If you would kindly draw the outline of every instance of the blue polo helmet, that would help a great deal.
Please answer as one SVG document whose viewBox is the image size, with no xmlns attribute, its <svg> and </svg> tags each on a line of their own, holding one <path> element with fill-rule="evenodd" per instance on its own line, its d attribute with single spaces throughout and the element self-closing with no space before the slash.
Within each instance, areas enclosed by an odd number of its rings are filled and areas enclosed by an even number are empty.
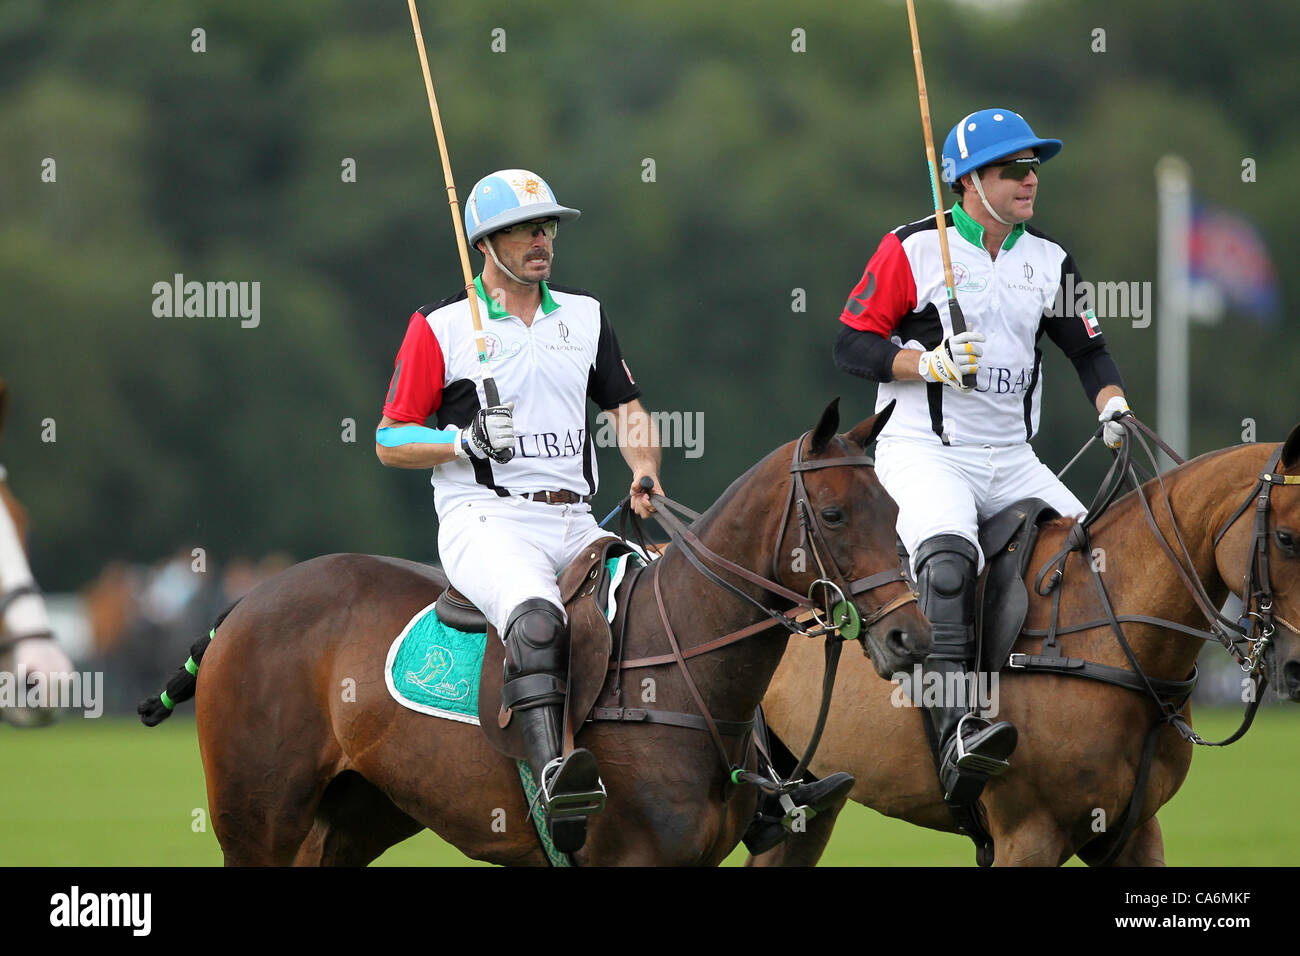
<svg viewBox="0 0 1300 956">
<path fill-rule="evenodd" d="M 942 155 L 942 179 L 953 185 L 964 175 L 1023 149 L 1034 149 L 1039 160 L 1045 162 L 1060 151 L 1062 144 L 1059 140 L 1038 138 L 1020 115 L 1008 109 L 990 108 L 971 113 L 954 126 L 945 140 Z"/>
<path fill-rule="evenodd" d="M 478 240 L 498 230 L 525 221 L 546 218 L 555 218 L 562 222 L 576 219 L 581 214 L 579 210 L 559 205 L 547 183 L 535 173 L 521 169 L 504 169 L 487 175 L 477 182 L 463 208 L 469 247 L 473 247 Z"/>
</svg>

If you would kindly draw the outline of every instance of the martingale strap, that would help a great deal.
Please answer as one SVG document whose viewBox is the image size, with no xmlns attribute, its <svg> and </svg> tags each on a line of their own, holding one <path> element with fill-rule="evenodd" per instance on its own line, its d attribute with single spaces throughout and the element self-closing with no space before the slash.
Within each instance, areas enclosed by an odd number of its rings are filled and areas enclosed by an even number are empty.
<svg viewBox="0 0 1300 956">
<path fill-rule="evenodd" d="M 810 545 L 823 577 L 848 602 L 866 591 L 907 579 L 900 566 L 847 582 L 827 546 L 818 521 L 808 505 L 802 472 L 832 467 L 875 465 L 871 456 L 844 456 L 807 462 L 802 460 L 804 434 L 796 443 L 790 470 L 792 476 L 774 553 L 772 578 L 766 578 L 715 553 L 686 525 L 671 512 L 675 510 L 696 519 L 701 516 L 662 495 L 652 494 L 656 520 L 668 532 L 671 542 L 706 579 L 757 608 L 766 619 L 683 651 L 672 627 L 660 585 L 660 562 L 649 569 L 660 619 L 671 653 L 623 660 L 626 613 L 620 626 L 617 658 L 608 665 L 615 678 L 615 701 L 621 700 L 621 672 L 637 668 L 676 664 L 701 716 L 641 708 L 595 708 L 591 719 L 659 723 L 707 730 L 733 782 L 746 782 L 785 792 L 796 784 L 814 755 L 826 721 L 839 654 L 844 640 L 837 625 L 823 620 L 814 601 L 780 584 L 777 563 L 792 508 L 797 510 L 803 541 Z M 795 773 L 784 783 L 777 783 L 734 766 L 722 737 L 750 734 L 754 721 L 718 721 L 710 713 L 685 661 L 706 654 L 767 630 L 779 624 L 792 634 L 827 637 L 826 671 L 823 683 L 823 696 L 814 733 Z M 705 565 L 706 561 L 794 605 L 785 612 L 770 608 Z M 879 607 L 859 622 L 859 629 L 870 626 L 918 597 L 910 590 Z M 636 517 L 631 518 L 639 540 L 644 540 Z M 838 584 L 827 577 L 826 563 L 834 570 Z M 639 574 L 629 585 L 629 604 L 631 592 L 639 582 Z M 623 504 L 625 521 L 630 511 L 629 498 Z"/>
<path fill-rule="evenodd" d="M 1116 836 L 1100 865 L 1114 861 L 1131 835 L 1142 807 L 1157 740 L 1164 725 L 1173 726 L 1183 738 L 1198 746 L 1227 746 L 1244 736 L 1251 726 L 1268 683 L 1262 655 L 1274 630 L 1273 600 L 1268 565 L 1268 508 L 1273 484 L 1300 484 L 1300 477 L 1275 474 L 1283 446 L 1274 451 L 1251 493 L 1213 537 L 1212 548 L 1255 501 L 1254 542 L 1246 574 L 1245 616 L 1240 623 L 1227 620 L 1214 605 L 1198 575 L 1174 515 L 1169 495 L 1153 453 L 1141 435 L 1146 433 L 1180 465 L 1184 461 L 1132 414 L 1120 418 L 1125 430 L 1121 448 L 1099 492 L 1082 523 L 1072 528 L 1065 547 L 1040 570 L 1034 587 L 1041 596 L 1053 592 L 1050 626 L 1045 630 L 1023 630 L 1025 636 L 1045 636 L 1041 655 L 1012 654 L 1008 664 L 1013 669 L 1087 677 L 1149 695 L 1161 712 L 1144 737 L 1132 794 Z M 1117 615 L 1097 568 L 1088 563 L 1105 618 L 1064 628 L 1059 626 L 1061 583 L 1070 552 L 1090 549 L 1089 527 L 1115 498 L 1122 477 L 1133 484 L 1149 528 L 1212 629 L 1208 633 L 1173 621 L 1141 615 Z M 1181 681 L 1152 678 L 1142 670 L 1125 637 L 1120 622 L 1153 625 L 1222 644 L 1256 683 L 1238 730 L 1219 742 L 1202 740 L 1180 715 L 1199 675 L 1194 665 L 1191 677 Z M 1109 625 L 1131 666 L 1131 670 L 1063 656 L 1057 636 Z M 1183 555 L 1177 555 L 1159 526 L 1146 493 L 1131 464 L 1131 445 L 1136 440 L 1149 460 L 1174 539 Z M 1241 649 L 1255 639 L 1249 658 Z M 1262 628 L 1258 635 L 1253 634 L 1257 620 Z"/>
</svg>

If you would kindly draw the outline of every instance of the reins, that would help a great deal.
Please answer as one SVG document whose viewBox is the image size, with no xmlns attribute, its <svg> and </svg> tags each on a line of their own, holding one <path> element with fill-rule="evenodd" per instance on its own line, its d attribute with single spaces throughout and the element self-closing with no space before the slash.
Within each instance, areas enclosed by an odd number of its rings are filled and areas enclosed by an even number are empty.
<svg viewBox="0 0 1300 956">
<path fill-rule="evenodd" d="M 704 724 L 733 783 L 750 783 L 770 792 L 785 793 L 796 786 L 815 753 L 824 729 L 842 644 L 918 597 L 912 590 L 885 603 L 864 619 L 859 617 L 853 598 L 868 591 L 906 579 L 900 566 L 849 582 L 832 556 L 819 522 L 811 507 L 802 475 L 807 471 L 846 466 L 875 466 L 872 457 L 863 455 L 804 461 L 801 454 L 806 433 L 795 443 L 790 485 L 779 526 L 772 564 L 773 576 L 769 579 L 714 552 L 673 511 L 697 520 L 701 516 L 677 502 L 658 494 L 652 495 L 657 523 L 667 532 L 672 543 L 700 574 L 717 586 L 757 608 L 766 619 L 687 649 L 682 649 L 670 621 L 661 588 L 659 560 L 649 570 L 660 620 L 670 645 L 670 653 L 624 660 L 623 653 L 627 611 L 621 622 L 616 660 L 608 666 L 614 674 L 617 698 L 621 693 L 621 673 L 637 668 L 676 664 L 701 717 L 637 708 L 598 709 L 592 714 L 599 719 L 635 719 L 693 727 Z M 774 779 L 744 769 L 731 760 L 721 737 L 725 731 L 734 737 L 752 730 L 753 721 L 715 721 L 686 663 L 688 659 L 713 652 L 779 625 L 793 635 L 827 638 L 822 700 L 814 732 L 794 772 L 784 780 L 772 770 Z M 812 584 L 806 597 L 780 583 L 778 562 L 792 508 L 798 516 L 801 540 L 811 551 L 821 576 Z M 772 608 L 715 572 L 705 561 L 793 605 L 785 611 Z M 644 551 L 645 547 L 639 519 L 633 514 L 630 521 Z M 630 497 L 623 502 L 623 529 L 631 513 Z M 630 584 L 625 609 L 640 580 L 639 572 Z M 625 710 L 634 710 L 635 717 L 624 716 Z M 812 598 L 820 591 L 821 604 Z"/>
<path fill-rule="evenodd" d="M 1226 746 L 1243 737 L 1252 724 L 1269 680 L 1263 666 L 1264 653 L 1275 631 L 1272 589 L 1268 571 L 1267 518 L 1273 484 L 1300 484 L 1300 477 L 1275 474 L 1283 446 L 1274 452 L 1249 495 L 1213 537 L 1212 549 L 1254 500 L 1256 507 L 1253 545 L 1245 577 L 1243 617 L 1235 623 L 1222 615 L 1208 595 L 1178 526 L 1167 489 L 1146 436 L 1152 439 L 1179 465 L 1186 463 L 1144 424 L 1130 414 L 1118 419 L 1125 428 L 1121 446 L 1086 516 L 1070 530 L 1065 547 L 1041 568 L 1034 583 L 1039 596 L 1053 595 L 1049 629 L 1022 629 L 1024 636 L 1045 637 L 1041 655 L 1011 654 L 1010 668 L 1082 676 L 1145 693 L 1153 700 L 1161 714 L 1145 734 L 1133 793 L 1113 845 L 1100 863 L 1109 863 L 1119 854 L 1136 825 L 1160 730 L 1167 724 L 1193 745 Z M 1086 560 L 1106 617 L 1065 628 L 1058 626 L 1064 569 L 1071 552 L 1089 553 L 1091 546 L 1089 527 L 1113 502 L 1125 481 L 1132 483 L 1152 533 L 1210 627 L 1208 633 L 1173 621 L 1144 615 L 1117 615 L 1095 563 Z M 1239 729 L 1221 741 L 1205 741 L 1180 714 L 1199 677 L 1195 664 L 1188 680 L 1176 681 L 1152 678 L 1142 670 L 1122 630 L 1121 622 L 1151 625 L 1222 644 L 1254 684 Z M 1132 670 L 1062 656 L 1058 636 L 1108 626 L 1112 630 Z M 1148 458 L 1180 558 L 1161 529 L 1132 463 L 1132 446 L 1136 442 Z M 1242 649 L 1251 644 L 1249 655 Z"/>
</svg>

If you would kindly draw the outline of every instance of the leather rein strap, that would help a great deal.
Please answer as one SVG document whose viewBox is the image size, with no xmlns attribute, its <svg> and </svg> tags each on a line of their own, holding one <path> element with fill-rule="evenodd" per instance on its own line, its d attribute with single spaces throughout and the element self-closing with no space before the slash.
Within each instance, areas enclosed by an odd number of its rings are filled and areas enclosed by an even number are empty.
<svg viewBox="0 0 1300 956">
<path fill-rule="evenodd" d="M 1024 629 L 1025 636 L 1045 636 L 1042 655 L 1012 654 L 1011 668 L 1084 676 L 1149 694 L 1161 712 L 1144 737 L 1133 791 L 1110 849 L 1096 865 L 1111 863 L 1123 849 L 1135 827 L 1142 807 L 1159 732 L 1166 723 L 1174 727 L 1182 737 L 1195 745 L 1226 746 L 1243 737 L 1252 724 L 1268 682 L 1262 658 L 1275 630 L 1272 591 L 1268 565 L 1268 512 L 1273 484 L 1300 484 L 1300 477 L 1275 474 L 1283 446 L 1274 452 L 1249 495 L 1213 537 L 1212 548 L 1255 500 L 1256 506 L 1253 543 L 1245 576 L 1245 615 L 1240 622 L 1231 622 L 1216 609 L 1199 577 L 1172 510 L 1172 505 L 1154 456 L 1139 432 L 1146 433 L 1179 464 L 1185 463 L 1146 426 L 1130 415 L 1119 419 L 1126 429 L 1122 448 L 1087 516 L 1071 530 L 1067 545 L 1037 575 L 1035 589 L 1041 596 L 1052 591 L 1052 616 L 1048 631 Z M 1212 632 L 1202 632 L 1173 621 L 1139 615 L 1116 616 L 1098 569 L 1087 561 L 1105 614 L 1105 619 L 1063 629 L 1058 627 L 1061 582 L 1070 551 L 1089 549 L 1088 527 L 1114 499 L 1120 481 L 1111 482 L 1112 474 L 1128 478 L 1134 486 L 1152 533 L 1210 625 Z M 1143 672 L 1120 627 L 1120 621 L 1155 625 L 1221 643 L 1256 684 L 1239 729 L 1222 741 L 1205 741 L 1189 726 L 1180 713 L 1197 680 L 1197 668 L 1184 682 L 1151 678 Z M 1058 635 L 1086 630 L 1109 625 L 1133 669 L 1127 670 L 1062 656 L 1056 641 Z M 1186 564 L 1176 553 L 1159 526 L 1145 492 L 1130 464 L 1132 439 L 1137 440 L 1150 461 L 1172 531 Z M 1248 657 L 1239 646 L 1250 642 L 1254 644 Z M 1258 621 L 1260 634 L 1253 633 Z"/>
<path fill-rule="evenodd" d="M 651 574 L 657 608 L 672 653 L 626 660 L 619 659 L 608 665 L 620 687 L 622 671 L 676 663 L 724 766 L 730 770 L 733 782 L 749 782 L 769 787 L 773 782 L 739 768 L 728 756 L 722 733 L 734 736 L 751 731 L 753 722 L 714 720 L 685 661 L 730 645 L 781 624 L 792 635 L 827 638 L 827 656 L 822 698 L 815 730 L 804 755 L 788 781 L 775 784 L 778 790 L 790 789 L 799 780 L 817 748 L 826 721 L 839 655 L 844 640 L 837 627 L 819 616 L 816 602 L 782 585 L 777 579 L 777 562 L 792 508 L 797 508 L 803 540 L 809 544 L 823 576 L 813 585 L 827 584 L 846 600 L 893 582 L 907 581 L 901 567 L 875 573 L 847 583 L 827 545 L 818 520 L 810 508 L 802 474 L 806 471 L 845 466 L 875 466 L 871 456 L 847 456 L 808 462 L 801 460 L 805 433 L 795 444 L 789 492 L 782 515 L 773 561 L 773 579 L 766 578 L 713 552 L 670 509 L 699 517 L 678 503 L 660 495 L 653 495 L 656 521 L 668 532 L 671 540 L 701 574 L 720 587 L 758 608 L 767 619 L 683 651 L 669 620 L 660 585 L 660 562 L 655 561 Z M 593 710 L 594 719 L 637 720 L 697 727 L 701 718 L 677 713 L 618 707 Z M 794 606 L 785 612 L 770 608 L 705 566 L 704 559 Z M 911 591 L 891 600 L 861 620 L 860 628 L 870 627 L 895 610 L 917 599 L 916 592 Z M 834 571 L 836 581 L 826 577 L 827 562 Z M 801 626 L 815 620 L 817 627 Z"/>
</svg>

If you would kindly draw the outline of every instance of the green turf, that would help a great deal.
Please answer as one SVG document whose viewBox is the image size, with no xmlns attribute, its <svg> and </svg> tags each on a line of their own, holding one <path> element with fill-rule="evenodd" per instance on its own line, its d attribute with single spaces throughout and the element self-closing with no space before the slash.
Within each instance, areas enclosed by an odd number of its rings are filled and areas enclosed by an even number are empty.
<svg viewBox="0 0 1300 956">
<path fill-rule="evenodd" d="M 132 720 L 68 720 L 43 730 L 23 731 L 0 725 L 0 751 L 5 763 L 4 783 L 0 785 L 0 865 L 217 865 L 221 852 L 206 820 L 206 796 L 192 720 L 176 719 L 150 730 Z M 1198 749 L 1185 787 L 1159 814 L 1171 865 L 1295 865 L 1300 862 L 1300 817 L 1291 808 L 1300 785 L 1296 756 L 1300 746 L 1300 707 L 1264 707 L 1247 738 L 1227 748 Z M 834 865 L 973 865 L 973 849 L 965 838 L 921 830 L 853 804 L 843 814 L 822 863 Z M 472 862 L 427 831 L 387 852 L 377 865 L 452 865 Z M 1195 722 L 1201 735 L 1222 737 L 1236 727 L 1239 713 L 1198 711 Z M 741 850 L 727 862 L 743 862 Z"/>
</svg>

